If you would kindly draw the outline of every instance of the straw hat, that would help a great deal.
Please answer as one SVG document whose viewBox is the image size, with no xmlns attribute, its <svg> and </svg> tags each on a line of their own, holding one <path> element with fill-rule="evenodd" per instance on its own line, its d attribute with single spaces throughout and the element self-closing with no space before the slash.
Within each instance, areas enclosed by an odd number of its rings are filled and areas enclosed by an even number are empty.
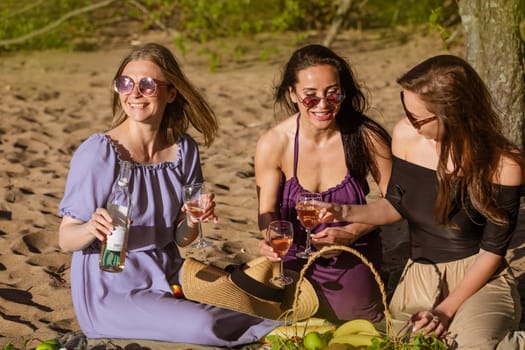
<svg viewBox="0 0 525 350">
<path fill-rule="evenodd" d="M 273 275 L 273 263 L 264 257 L 259 257 L 234 270 L 230 273 L 218 268 L 201 263 L 191 258 L 185 260 L 182 267 L 181 280 L 183 294 L 187 299 L 241 312 L 254 316 L 275 320 L 279 319 L 297 321 L 309 318 L 317 312 L 319 302 L 313 286 L 304 277 L 301 282 L 296 309 L 291 311 L 299 273 L 289 270 L 285 270 L 286 275 L 293 277 L 294 283 L 283 288 L 277 288 L 268 281 Z"/>
</svg>

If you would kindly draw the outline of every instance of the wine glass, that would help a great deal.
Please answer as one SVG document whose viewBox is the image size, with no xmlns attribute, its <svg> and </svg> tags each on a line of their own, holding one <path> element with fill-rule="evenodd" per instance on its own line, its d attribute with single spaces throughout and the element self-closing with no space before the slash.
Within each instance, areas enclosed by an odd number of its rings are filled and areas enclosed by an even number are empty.
<svg viewBox="0 0 525 350">
<path fill-rule="evenodd" d="M 198 221 L 198 225 L 199 235 L 198 239 L 195 243 L 190 246 L 193 248 L 203 248 L 208 247 L 213 245 L 213 243 L 204 239 L 201 218 L 209 202 L 209 195 L 206 189 L 206 186 L 202 183 L 195 183 L 191 184 L 183 185 L 183 198 L 186 209 L 190 216 Z"/>
<path fill-rule="evenodd" d="M 283 258 L 289 250 L 293 240 L 293 226 L 291 222 L 283 220 L 278 220 L 270 223 L 267 228 L 266 233 L 266 240 L 281 259 L 279 275 L 275 276 L 270 279 L 271 283 L 279 287 L 293 283 L 293 278 L 284 275 L 283 262 Z"/>
<path fill-rule="evenodd" d="M 312 255 L 310 234 L 312 229 L 319 224 L 320 219 L 319 218 L 321 207 L 317 202 L 321 202 L 322 198 L 320 194 L 304 192 L 297 195 L 295 208 L 299 219 L 306 232 L 306 245 L 305 250 L 297 253 L 296 256 L 300 258 L 307 259 Z"/>
</svg>

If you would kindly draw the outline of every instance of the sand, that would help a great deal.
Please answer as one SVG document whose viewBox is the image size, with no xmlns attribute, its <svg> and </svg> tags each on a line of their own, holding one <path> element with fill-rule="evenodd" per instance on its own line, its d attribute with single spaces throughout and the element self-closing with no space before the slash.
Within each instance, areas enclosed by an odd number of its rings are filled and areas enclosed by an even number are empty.
<svg viewBox="0 0 525 350">
<path fill-rule="evenodd" d="M 94 52 L 74 52 L 52 51 L 21 53 L 3 56 L 0 60 L 0 88 L 2 92 L 0 138 L 0 346 L 11 342 L 21 349 L 25 340 L 59 337 L 79 330 L 72 307 L 69 285 L 70 254 L 61 252 L 57 244 L 59 220 L 57 207 L 62 195 L 71 156 L 80 143 L 93 133 L 106 130 L 110 124 L 110 81 L 121 59 L 128 51 L 130 42 L 122 42 Z M 250 44 L 279 49 L 270 59 L 263 60 L 249 50 L 237 61 L 229 62 L 213 73 L 208 70 L 207 56 L 197 55 L 196 49 L 183 56 L 174 47 L 171 40 L 162 33 L 150 33 L 135 38 L 136 42 L 156 41 L 170 47 L 178 57 L 187 75 L 206 96 L 218 115 L 220 128 L 217 140 L 210 148 L 201 147 L 204 175 L 216 193 L 218 224 L 207 223 L 204 228 L 206 236 L 216 244 L 203 250 L 184 249 L 183 254 L 223 267 L 231 263 L 240 263 L 258 256 L 257 243 L 260 237 L 257 225 L 257 205 L 253 167 L 253 155 L 258 136 L 276 121 L 273 111 L 272 88 L 279 77 L 281 67 L 295 48 L 288 37 L 257 39 Z M 367 88 L 371 96 L 371 116 L 391 131 L 394 124 L 402 115 L 395 79 L 413 65 L 434 54 L 447 52 L 437 35 L 421 35 L 424 30 L 411 32 L 389 31 L 343 32 L 334 43 L 333 49 L 350 61 L 357 73 L 358 78 Z M 397 270 L 406 256 L 406 227 L 402 224 L 385 227 L 385 260 L 389 271 Z M 523 229 L 521 224 L 508 256 L 518 276 L 523 275 Z M 322 43 L 322 35 L 311 33 L 307 43 Z M 463 46 L 457 45 L 448 51 L 463 56 Z M 377 188 L 372 188 L 370 200 L 377 198 Z M 31 341 L 28 347 L 34 347 L 39 342 Z M 177 348 L 199 348 L 185 345 Z"/>
</svg>

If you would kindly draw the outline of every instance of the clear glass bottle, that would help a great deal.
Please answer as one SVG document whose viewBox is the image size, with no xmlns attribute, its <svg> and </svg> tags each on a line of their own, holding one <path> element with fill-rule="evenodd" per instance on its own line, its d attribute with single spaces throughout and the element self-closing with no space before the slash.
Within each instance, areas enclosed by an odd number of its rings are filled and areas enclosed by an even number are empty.
<svg viewBox="0 0 525 350">
<path fill-rule="evenodd" d="M 107 205 L 107 209 L 112 218 L 112 223 L 114 227 L 111 235 L 106 236 L 106 238 L 102 243 L 100 255 L 100 268 L 105 271 L 112 272 L 120 272 L 124 269 L 129 231 L 130 218 L 132 203 L 128 186 L 131 173 L 131 163 L 123 161 L 120 168 L 116 189 L 110 194 Z"/>
</svg>

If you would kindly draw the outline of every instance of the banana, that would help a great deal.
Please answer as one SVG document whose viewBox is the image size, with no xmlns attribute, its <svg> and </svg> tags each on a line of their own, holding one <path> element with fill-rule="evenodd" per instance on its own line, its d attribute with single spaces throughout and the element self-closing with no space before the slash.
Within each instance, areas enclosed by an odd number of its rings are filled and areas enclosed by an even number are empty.
<svg viewBox="0 0 525 350">
<path fill-rule="evenodd" d="M 296 325 L 302 325 L 317 326 L 325 325 L 329 325 L 333 324 L 331 323 L 325 319 L 313 317 L 312 317 L 302 321 L 300 321 L 293 324 Z"/>
<path fill-rule="evenodd" d="M 281 337 L 289 338 L 294 337 L 302 337 L 306 334 L 310 332 L 315 331 L 321 334 L 334 331 L 335 327 L 334 325 L 291 325 L 289 326 L 281 326 L 276 328 L 269 333 L 269 335 L 277 335 Z"/>
<path fill-rule="evenodd" d="M 363 319 L 355 319 L 346 322 L 340 326 L 334 331 L 333 336 L 335 338 L 342 335 L 361 334 L 375 336 L 379 336 L 378 332 L 370 321 Z"/>
<path fill-rule="evenodd" d="M 373 335 L 357 334 L 346 334 L 342 335 L 335 337 L 335 336 L 330 340 L 328 345 L 337 344 L 349 344 L 356 347 L 367 346 L 372 345 L 372 340 L 374 337 Z"/>
</svg>

